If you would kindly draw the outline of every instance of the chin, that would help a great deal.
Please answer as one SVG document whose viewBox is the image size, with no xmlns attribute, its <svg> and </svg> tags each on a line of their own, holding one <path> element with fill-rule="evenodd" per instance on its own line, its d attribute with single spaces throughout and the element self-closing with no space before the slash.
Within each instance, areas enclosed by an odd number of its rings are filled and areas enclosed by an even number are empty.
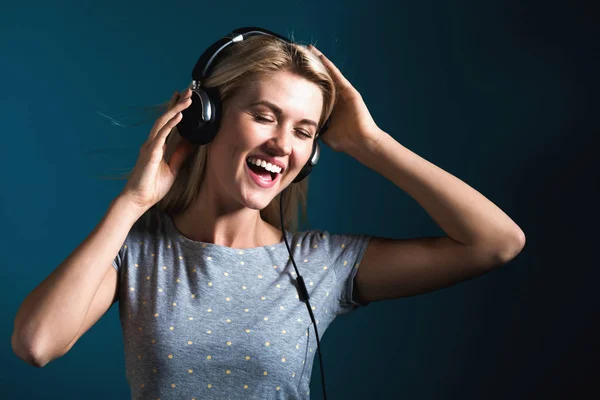
<svg viewBox="0 0 600 400">
<path fill-rule="evenodd" d="M 242 194 L 242 203 L 248 208 L 255 210 L 261 210 L 268 206 L 273 199 L 272 197 L 267 195 L 267 193 L 261 193 L 258 191 L 249 190 L 251 191 Z"/>
<path fill-rule="evenodd" d="M 261 210 L 265 208 L 269 205 L 269 202 L 263 202 L 259 203 L 255 202 L 247 202 L 246 204 L 247 208 L 260 211 Z"/>
<path fill-rule="evenodd" d="M 262 189 L 256 186 L 251 181 L 242 185 L 241 199 L 243 203 L 248 208 L 256 210 L 261 210 L 265 208 L 284 190 L 289 187 L 291 182 L 283 182 L 281 178 L 287 178 L 287 174 L 285 177 L 280 177 L 280 180 L 274 187 L 267 189 Z"/>
</svg>

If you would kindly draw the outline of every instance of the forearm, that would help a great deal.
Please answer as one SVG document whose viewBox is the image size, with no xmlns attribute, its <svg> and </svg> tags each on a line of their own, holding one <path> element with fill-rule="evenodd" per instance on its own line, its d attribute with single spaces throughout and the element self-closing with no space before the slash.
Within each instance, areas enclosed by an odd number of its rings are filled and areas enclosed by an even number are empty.
<svg viewBox="0 0 600 400">
<path fill-rule="evenodd" d="M 13 345 L 20 354 L 28 354 L 39 355 L 49 351 L 54 353 L 58 349 L 66 348 L 79 332 L 94 297 L 111 263 L 116 256 L 134 222 L 139 218 L 137 211 L 117 199 L 111 203 L 107 213 L 89 236 L 43 281 L 27 296 L 18 310 L 14 323 Z"/>
<path fill-rule="evenodd" d="M 484 196 L 464 182 L 406 148 L 384 131 L 380 131 L 373 135 L 371 140 L 346 150 L 346 152 L 364 165 L 387 178 L 417 201 L 440 227 L 453 239 L 464 244 L 486 248 L 503 252 L 521 248 L 524 236 L 518 225 L 499 208 Z"/>
</svg>

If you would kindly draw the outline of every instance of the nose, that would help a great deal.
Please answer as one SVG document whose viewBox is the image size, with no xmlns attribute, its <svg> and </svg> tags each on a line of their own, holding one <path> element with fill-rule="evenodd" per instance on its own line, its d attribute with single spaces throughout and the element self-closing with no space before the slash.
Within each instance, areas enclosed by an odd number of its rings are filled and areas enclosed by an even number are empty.
<svg viewBox="0 0 600 400">
<path fill-rule="evenodd" d="M 275 130 L 273 135 L 268 142 L 270 149 L 272 149 L 274 153 L 280 156 L 285 155 L 290 153 L 292 149 L 292 135 L 289 128 L 288 128 L 282 124 Z"/>
</svg>

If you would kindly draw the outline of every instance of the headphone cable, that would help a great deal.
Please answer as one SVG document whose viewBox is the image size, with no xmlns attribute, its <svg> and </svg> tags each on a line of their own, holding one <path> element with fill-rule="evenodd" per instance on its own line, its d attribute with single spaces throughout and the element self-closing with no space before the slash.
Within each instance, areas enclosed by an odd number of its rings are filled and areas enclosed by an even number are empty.
<svg viewBox="0 0 600 400">
<path fill-rule="evenodd" d="M 298 288 L 300 300 L 304 302 L 306 305 L 311 318 L 316 335 L 317 347 L 319 358 L 322 381 L 324 400 L 327 400 L 325 383 L 324 370 L 321 352 L 320 349 L 320 342 L 317 328 L 315 320 L 309 301 L 309 295 L 302 276 L 299 273 L 287 240 L 287 236 L 285 232 L 283 218 L 283 192 L 280 196 L 280 214 L 281 226 L 285 243 L 292 262 L 297 275 Z M 283 190 L 286 192 L 287 188 Z"/>
</svg>

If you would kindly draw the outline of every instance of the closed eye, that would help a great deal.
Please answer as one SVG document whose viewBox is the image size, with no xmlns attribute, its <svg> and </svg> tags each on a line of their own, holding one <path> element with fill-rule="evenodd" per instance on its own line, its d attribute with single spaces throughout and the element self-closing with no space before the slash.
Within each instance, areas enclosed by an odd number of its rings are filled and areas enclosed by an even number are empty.
<svg viewBox="0 0 600 400">
<path fill-rule="evenodd" d="M 275 122 L 275 121 L 265 118 L 258 114 L 254 114 L 255 113 L 252 114 L 255 120 L 261 122 L 266 122 L 271 123 Z M 308 138 L 312 138 L 312 135 L 309 133 L 303 130 L 296 130 L 302 133 L 302 135 Z"/>
<path fill-rule="evenodd" d="M 255 118 L 255 120 L 266 122 L 275 122 L 271 120 L 263 117 L 259 115 L 255 114 L 253 114 Z"/>
</svg>

